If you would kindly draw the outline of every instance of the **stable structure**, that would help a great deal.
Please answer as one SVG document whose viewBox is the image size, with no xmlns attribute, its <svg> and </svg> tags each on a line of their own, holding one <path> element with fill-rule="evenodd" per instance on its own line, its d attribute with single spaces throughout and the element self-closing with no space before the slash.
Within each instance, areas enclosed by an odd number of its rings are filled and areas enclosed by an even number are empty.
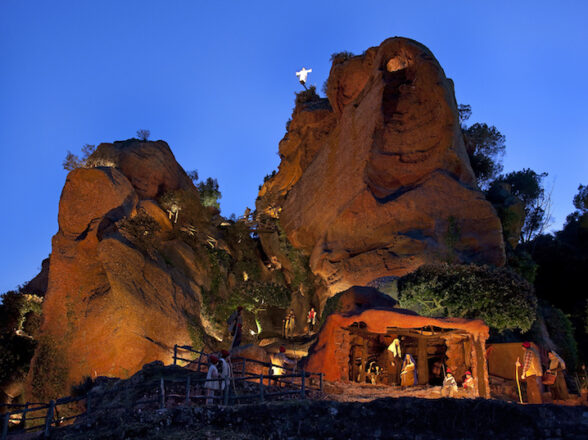
<svg viewBox="0 0 588 440">
<path fill-rule="evenodd" d="M 418 385 L 438 385 L 442 380 L 444 367 L 451 368 L 458 382 L 462 382 L 466 371 L 471 371 L 476 384 L 476 396 L 489 397 L 488 375 L 485 347 L 489 329 L 482 320 L 471 320 L 456 318 L 435 318 L 420 316 L 410 311 L 388 306 L 370 307 L 364 287 L 358 302 L 357 287 L 342 293 L 345 297 L 339 301 L 344 305 L 328 316 L 319 333 L 317 343 L 310 349 L 306 364 L 307 371 L 322 372 L 327 381 L 352 381 L 364 383 L 399 384 L 401 357 L 391 351 L 395 339 L 403 358 L 407 353 L 415 360 L 418 380 Z M 371 293 L 375 300 L 382 294 L 376 291 Z"/>
</svg>

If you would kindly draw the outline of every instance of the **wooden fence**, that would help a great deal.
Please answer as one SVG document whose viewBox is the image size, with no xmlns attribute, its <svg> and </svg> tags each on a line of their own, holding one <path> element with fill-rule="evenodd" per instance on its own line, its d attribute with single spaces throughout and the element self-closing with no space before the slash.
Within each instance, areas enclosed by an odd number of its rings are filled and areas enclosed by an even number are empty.
<svg viewBox="0 0 588 440">
<path fill-rule="evenodd" d="M 267 384 L 274 383 L 289 384 L 289 385 L 302 387 L 303 381 L 307 391 L 312 390 L 323 392 L 323 374 L 319 373 L 307 372 L 303 369 L 300 373 L 296 373 L 295 369 L 284 366 L 243 357 L 237 357 L 231 360 L 231 370 L 234 380 L 245 380 L 258 379 L 259 375 L 251 372 L 248 368 L 257 365 L 261 367 L 262 371 L 265 370 L 264 378 Z M 207 371 L 208 361 L 209 354 L 196 350 L 189 346 L 180 346 L 176 344 L 174 348 L 173 363 L 177 366 L 179 361 L 185 362 L 183 367 L 193 369 L 198 372 Z M 179 352 L 180 350 L 198 355 L 196 359 L 188 359 L 180 356 Z M 287 375 L 275 373 L 284 371 Z M 310 383 L 306 382 L 305 378 L 309 378 Z M 284 380 L 289 378 L 289 382 Z"/>
<path fill-rule="evenodd" d="M 217 379 L 221 391 L 209 397 L 205 393 L 205 384 L 211 382 L 201 375 L 207 372 L 210 354 L 193 349 L 189 346 L 174 345 L 174 365 L 183 362 L 188 373 L 184 379 L 161 376 L 157 391 L 157 398 L 138 402 L 142 404 L 155 403 L 164 409 L 168 398 L 180 399 L 185 406 L 195 403 L 204 403 L 208 400 L 220 404 L 228 405 L 258 400 L 262 402 L 268 399 L 290 395 L 304 399 L 310 391 L 323 392 L 323 373 L 313 373 L 302 370 L 298 373 L 293 369 L 278 365 L 242 357 L 238 357 L 231 362 L 232 375 L 229 381 L 223 378 Z M 9 411 L 1 415 L 1 429 L 0 440 L 6 440 L 9 435 L 36 430 L 43 430 L 44 437 L 49 437 L 51 429 L 73 419 L 86 416 L 102 408 L 92 406 L 88 396 L 78 397 L 61 397 L 48 403 L 0 404 L 0 409 L 5 409 Z M 85 411 L 65 417 L 59 417 L 57 408 L 79 402 L 85 400 Z M 249 386 L 248 394 L 238 394 L 236 385 L 245 382 L 258 385 L 257 392 L 251 392 L 251 386 Z M 11 418 L 19 420 L 19 428 L 8 432 Z M 180 356 L 180 351 L 196 354 L 194 360 Z M 256 365 L 267 373 L 255 374 L 249 370 Z M 102 409 L 121 409 L 126 407 L 108 407 Z M 273 374 L 278 371 L 286 372 L 286 374 Z M 182 393 L 178 393 L 178 388 L 183 389 Z"/>
</svg>

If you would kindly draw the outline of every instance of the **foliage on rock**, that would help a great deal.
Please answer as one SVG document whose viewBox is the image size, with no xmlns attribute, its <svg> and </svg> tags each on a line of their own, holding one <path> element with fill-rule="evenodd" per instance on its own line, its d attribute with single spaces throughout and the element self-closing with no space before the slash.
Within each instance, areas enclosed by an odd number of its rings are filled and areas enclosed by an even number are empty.
<svg viewBox="0 0 588 440">
<path fill-rule="evenodd" d="M 205 180 L 207 181 L 198 182 L 197 187 L 200 193 L 200 197 L 202 205 L 208 207 L 214 207 L 220 209 L 219 199 L 222 197 L 217 179 L 209 177 Z"/>
<path fill-rule="evenodd" d="M 435 264 L 422 266 L 416 271 L 399 279 L 399 297 L 400 305 L 426 316 L 445 316 L 482 319 L 491 327 L 500 331 L 517 328 L 523 331 L 528 330 L 535 319 L 537 301 L 531 285 L 516 273 L 504 268 L 493 268 L 485 266 Z"/>
<path fill-rule="evenodd" d="M 310 86 L 309 88 L 303 91 L 296 93 L 295 105 L 297 106 L 308 103 L 321 100 L 320 96 L 317 94 L 315 86 Z"/>
<path fill-rule="evenodd" d="M 71 171 L 77 168 L 85 167 L 89 157 L 93 154 L 96 149 L 96 145 L 86 144 L 81 148 L 82 154 L 81 158 L 77 155 L 68 150 L 65 158 L 62 164 L 63 168 L 67 171 Z"/>
<path fill-rule="evenodd" d="M 161 229 L 159 224 L 142 209 L 137 215 L 131 218 L 124 218 L 117 223 L 118 228 L 129 241 L 146 253 L 151 255 L 158 246 L 159 241 L 156 233 Z"/>
</svg>

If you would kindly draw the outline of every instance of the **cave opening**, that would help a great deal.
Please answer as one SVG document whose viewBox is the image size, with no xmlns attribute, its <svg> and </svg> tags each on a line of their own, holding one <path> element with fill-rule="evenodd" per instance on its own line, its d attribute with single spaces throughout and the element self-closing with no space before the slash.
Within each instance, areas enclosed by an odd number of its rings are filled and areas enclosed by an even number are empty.
<svg viewBox="0 0 588 440">
<path fill-rule="evenodd" d="M 460 374 L 472 369 L 470 338 L 464 331 L 443 329 L 430 326 L 423 328 L 404 328 L 388 327 L 386 334 L 369 332 L 366 324 L 362 322 L 356 322 L 345 329 L 349 337 L 348 380 L 352 382 L 396 386 L 401 385 L 400 375 L 403 360 L 407 354 L 414 359 L 418 382 L 413 385 L 427 385 L 438 386 L 442 384 L 446 367 L 450 365 Z"/>
</svg>

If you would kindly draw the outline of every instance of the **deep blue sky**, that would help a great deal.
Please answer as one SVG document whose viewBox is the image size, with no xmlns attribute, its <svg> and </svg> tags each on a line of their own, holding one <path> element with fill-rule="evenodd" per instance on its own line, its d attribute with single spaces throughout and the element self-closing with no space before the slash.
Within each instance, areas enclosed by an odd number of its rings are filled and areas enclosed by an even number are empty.
<svg viewBox="0 0 588 440">
<path fill-rule="evenodd" d="M 573 208 L 571 201 L 580 183 L 588 184 L 588 25 L 588 1 L 391 1 L 322 1 L 306 2 L 266 1 L 53 1 L 0 0 L 0 145 L 2 156 L 0 175 L 4 209 L 0 222 L 0 293 L 34 277 L 51 248 L 51 237 L 57 230 L 58 199 L 67 173 L 60 166 L 67 150 L 78 152 L 83 143 L 95 144 L 134 137 L 137 128 L 151 129 L 151 139 L 166 139 L 184 169 L 197 169 L 202 177 L 218 177 L 223 196 L 220 203 L 224 215 L 241 214 L 247 205 L 253 208 L 259 184 L 278 164 L 277 148 L 293 106 L 294 92 L 301 89 L 294 72 L 305 66 L 314 69 L 308 80 L 320 90 L 330 68 L 329 55 L 344 50 L 359 53 L 393 35 L 414 38 L 430 48 L 454 83 L 458 101 L 473 106 L 472 122 L 488 122 L 507 136 L 507 152 L 504 162 L 506 172 L 529 167 L 539 172 L 548 171 L 547 187 L 553 186 L 554 227 L 559 228 Z"/>
</svg>

